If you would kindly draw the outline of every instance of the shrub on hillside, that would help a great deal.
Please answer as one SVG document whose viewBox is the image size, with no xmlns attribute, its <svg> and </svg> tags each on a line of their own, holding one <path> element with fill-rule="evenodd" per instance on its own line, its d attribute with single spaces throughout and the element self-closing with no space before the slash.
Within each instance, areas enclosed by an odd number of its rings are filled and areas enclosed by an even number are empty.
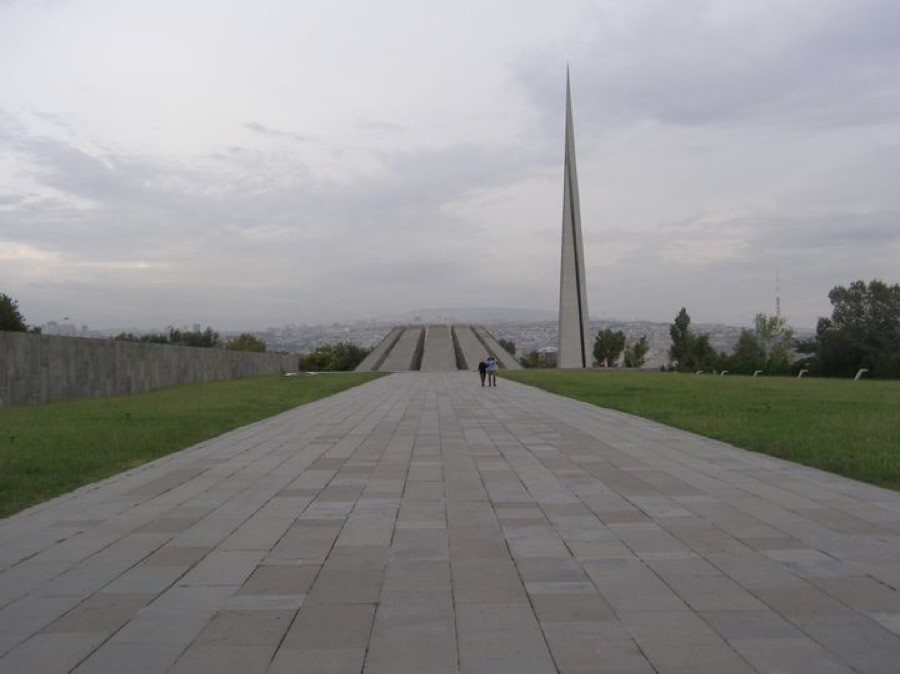
<svg viewBox="0 0 900 674">
<path fill-rule="evenodd" d="M 350 343 L 340 343 L 320 346 L 311 353 L 300 356 L 298 366 L 298 371 L 353 371 L 371 351 Z"/>
</svg>

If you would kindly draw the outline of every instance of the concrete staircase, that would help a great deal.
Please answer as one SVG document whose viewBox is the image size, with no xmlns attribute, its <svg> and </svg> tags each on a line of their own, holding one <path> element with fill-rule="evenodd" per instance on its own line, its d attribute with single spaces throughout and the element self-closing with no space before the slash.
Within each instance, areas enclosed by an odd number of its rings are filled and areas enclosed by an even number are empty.
<svg viewBox="0 0 900 674">
<path fill-rule="evenodd" d="M 483 326 L 438 324 L 423 326 L 398 326 L 393 328 L 358 367 L 357 371 L 402 372 L 410 371 L 443 372 L 462 370 L 475 370 L 479 361 L 493 353 L 503 369 L 522 369 L 517 360 L 503 349 Z"/>
</svg>

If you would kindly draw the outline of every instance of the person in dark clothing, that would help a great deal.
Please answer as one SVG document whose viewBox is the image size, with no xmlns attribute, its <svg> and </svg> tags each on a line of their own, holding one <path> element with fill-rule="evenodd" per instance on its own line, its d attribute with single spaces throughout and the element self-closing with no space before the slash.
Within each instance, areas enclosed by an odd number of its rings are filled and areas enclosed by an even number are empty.
<svg viewBox="0 0 900 674">
<path fill-rule="evenodd" d="M 484 360 L 483 360 L 478 363 L 478 369 L 481 382 L 481 386 L 484 388 L 487 371 L 487 366 Z"/>
</svg>

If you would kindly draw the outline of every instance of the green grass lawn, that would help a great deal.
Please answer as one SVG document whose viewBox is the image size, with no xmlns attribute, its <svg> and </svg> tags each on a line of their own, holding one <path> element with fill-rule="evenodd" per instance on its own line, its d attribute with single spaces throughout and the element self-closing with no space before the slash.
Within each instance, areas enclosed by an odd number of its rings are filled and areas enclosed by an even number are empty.
<svg viewBox="0 0 900 674">
<path fill-rule="evenodd" d="M 309 377 L 285 377 L 277 375 L 179 387 L 140 394 L 93 399 L 82 399 L 39 406 L 0 408 L 0 517 L 5 517 L 27 507 L 244 425 L 352 387 L 380 376 L 376 374 L 335 373 Z"/>
<path fill-rule="evenodd" d="M 775 456 L 889 488 L 900 489 L 900 382 L 724 376 L 618 371 L 527 370 L 503 372 L 503 377 L 604 407 L 623 411 L 724 441 L 746 449 Z"/>
</svg>

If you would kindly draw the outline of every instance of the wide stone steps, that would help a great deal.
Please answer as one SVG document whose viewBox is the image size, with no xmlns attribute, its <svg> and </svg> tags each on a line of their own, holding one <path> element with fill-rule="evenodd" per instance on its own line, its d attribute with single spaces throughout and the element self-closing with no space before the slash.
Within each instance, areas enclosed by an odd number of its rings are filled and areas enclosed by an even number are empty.
<svg viewBox="0 0 900 674">
<path fill-rule="evenodd" d="M 476 369 L 479 361 L 492 354 L 497 358 L 503 369 L 521 369 L 520 365 L 514 356 L 506 352 L 483 326 L 438 324 L 423 326 L 400 326 L 393 328 L 358 367 L 357 371 L 403 372 L 410 371 L 445 372 Z"/>
</svg>

